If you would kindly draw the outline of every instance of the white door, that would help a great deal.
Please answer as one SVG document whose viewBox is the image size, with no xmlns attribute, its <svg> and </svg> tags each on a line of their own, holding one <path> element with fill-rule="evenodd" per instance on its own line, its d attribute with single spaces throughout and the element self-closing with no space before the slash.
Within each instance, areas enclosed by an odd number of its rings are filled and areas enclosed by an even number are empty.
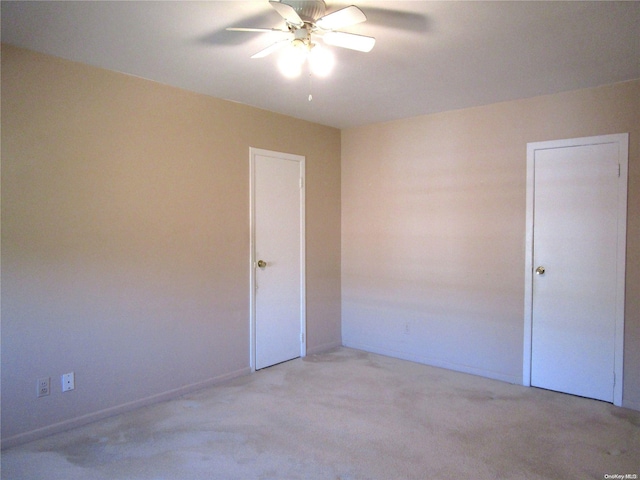
<svg viewBox="0 0 640 480">
<path fill-rule="evenodd" d="M 304 262 L 304 157 L 256 149 L 251 149 L 253 233 L 254 243 L 252 262 L 252 306 L 253 368 L 260 369 L 301 356 L 305 354 L 304 334 L 305 315 Z"/>
<path fill-rule="evenodd" d="M 531 350 L 530 385 L 605 401 L 613 403 L 616 374 L 616 348 L 621 349 L 619 321 L 623 319 L 625 234 L 626 226 L 626 161 L 621 161 L 621 147 L 619 139 L 598 137 L 590 139 L 578 139 L 569 143 L 547 142 L 535 144 L 531 152 L 533 183 L 532 201 L 533 215 L 531 279 Z"/>
</svg>

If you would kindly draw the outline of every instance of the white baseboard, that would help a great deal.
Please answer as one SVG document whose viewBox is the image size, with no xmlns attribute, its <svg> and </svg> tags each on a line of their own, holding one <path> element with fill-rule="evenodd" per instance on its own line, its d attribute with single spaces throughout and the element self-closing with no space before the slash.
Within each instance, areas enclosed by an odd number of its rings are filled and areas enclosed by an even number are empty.
<svg viewBox="0 0 640 480">
<path fill-rule="evenodd" d="M 418 355 L 388 349 L 381 347 L 349 342 L 345 342 L 343 346 L 369 352 L 409 361 L 435 367 L 474 375 L 514 384 L 522 385 L 522 378 L 517 375 L 510 375 L 460 364 L 445 362 L 435 359 Z"/>
<path fill-rule="evenodd" d="M 316 346 L 312 348 L 307 348 L 307 355 L 311 355 L 325 352 L 342 346 L 342 341 L 338 340 L 340 341 L 331 342 Z"/>
<path fill-rule="evenodd" d="M 640 401 L 629 401 L 625 400 L 623 395 L 623 400 L 622 407 L 634 410 L 640 411 Z"/>
<path fill-rule="evenodd" d="M 9 448 L 43 438 L 47 436 L 91 423 L 105 418 L 124 413 L 146 406 L 174 399 L 179 397 L 223 382 L 241 376 L 251 374 L 251 369 L 247 367 L 203 381 L 144 398 L 76 417 L 57 423 L 12 436 L 1 440 L 0 445 L 1 449 Z"/>
</svg>

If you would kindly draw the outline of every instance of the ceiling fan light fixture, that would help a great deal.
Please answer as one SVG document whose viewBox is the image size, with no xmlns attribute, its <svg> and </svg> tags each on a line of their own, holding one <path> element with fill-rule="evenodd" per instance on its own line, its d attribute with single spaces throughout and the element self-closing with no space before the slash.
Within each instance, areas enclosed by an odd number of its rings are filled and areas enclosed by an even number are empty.
<svg viewBox="0 0 640 480">
<path fill-rule="evenodd" d="M 226 30 L 263 33 L 262 32 L 285 34 L 290 38 L 280 40 L 254 54 L 251 58 L 263 58 L 278 50 L 283 51 L 277 63 L 280 71 L 285 77 L 295 78 L 301 75 L 304 63 L 308 62 L 309 73 L 319 77 L 326 77 L 332 72 L 335 62 L 332 53 L 319 46 L 315 41 L 321 37 L 326 45 L 364 52 L 370 52 L 375 43 L 375 38 L 336 30 L 338 28 L 346 27 L 366 21 L 366 15 L 357 7 L 353 5 L 342 8 L 325 15 L 326 7 L 325 0 L 269 0 L 269 3 L 285 21 L 286 28 L 231 27 Z"/>
<path fill-rule="evenodd" d="M 330 51 L 320 46 L 319 44 L 315 44 L 310 51 L 308 56 L 309 68 L 313 74 L 319 77 L 325 77 L 329 75 L 333 69 L 335 62 L 334 57 Z"/>
<path fill-rule="evenodd" d="M 278 61 L 278 67 L 283 75 L 288 78 L 295 78 L 301 75 L 303 65 L 306 59 L 307 50 L 305 46 L 298 46 L 290 45 L 284 49 Z"/>
</svg>

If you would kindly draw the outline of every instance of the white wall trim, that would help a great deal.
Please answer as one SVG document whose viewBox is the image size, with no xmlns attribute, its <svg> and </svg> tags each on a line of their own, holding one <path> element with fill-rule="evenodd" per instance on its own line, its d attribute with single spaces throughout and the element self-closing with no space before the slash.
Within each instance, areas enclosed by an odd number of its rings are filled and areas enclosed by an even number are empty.
<svg viewBox="0 0 640 480">
<path fill-rule="evenodd" d="M 618 218 L 625 221 L 618 221 L 617 289 L 616 308 L 614 370 L 616 379 L 614 387 L 614 405 L 622 407 L 623 399 L 624 323 L 625 289 L 626 245 L 628 164 L 628 133 L 617 134 L 527 143 L 526 216 L 524 324 L 523 349 L 523 369 L 522 384 L 530 387 L 531 371 L 532 314 L 533 292 L 533 241 L 534 219 L 534 160 L 536 150 L 608 143 L 617 143 L 618 147 L 621 180 L 618 184 Z"/>
<path fill-rule="evenodd" d="M 501 381 L 513 384 L 520 384 L 521 380 L 520 375 L 510 375 L 494 371 L 474 367 L 467 365 L 443 361 L 426 356 L 413 354 L 402 351 L 395 350 L 380 346 L 364 344 L 356 342 L 346 342 L 343 347 L 351 348 L 390 357 L 413 362 L 432 367 L 439 368 Z"/>
<path fill-rule="evenodd" d="M 307 354 L 310 355 L 324 353 L 337 348 L 342 347 L 342 341 L 333 341 L 335 342 L 330 342 L 313 347 L 307 349 Z"/>
</svg>

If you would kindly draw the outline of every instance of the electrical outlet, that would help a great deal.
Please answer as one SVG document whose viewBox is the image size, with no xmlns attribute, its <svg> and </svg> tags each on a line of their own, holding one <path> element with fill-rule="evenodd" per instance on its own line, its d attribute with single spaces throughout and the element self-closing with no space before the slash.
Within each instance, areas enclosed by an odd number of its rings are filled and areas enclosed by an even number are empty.
<svg viewBox="0 0 640 480">
<path fill-rule="evenodd" d="M 46 396 L 50 394 L 50 377 L 44 377 L 46 378 L 41 378 L 37 380 L 37 396 L 40 397 Z"/>
<path fill-rule="evenodd" d="M 74 389 L 75 387 L 74 372 L 69 372 L 71 373 L 63 374 L 62 377 L 62 392 L 66 392 Z"/>
</svg>

